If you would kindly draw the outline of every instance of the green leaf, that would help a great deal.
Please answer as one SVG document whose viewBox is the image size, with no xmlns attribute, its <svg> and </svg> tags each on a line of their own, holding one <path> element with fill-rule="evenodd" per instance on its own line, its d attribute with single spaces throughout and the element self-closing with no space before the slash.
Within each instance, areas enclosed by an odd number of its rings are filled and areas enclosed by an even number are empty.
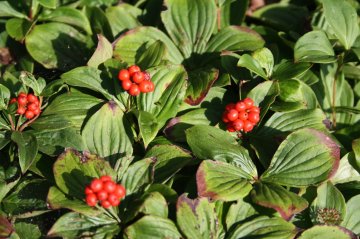
<svg viewBox="0 0 360 239">
<path fill-rule="evenodd" d="M 119 228 L 116 221 L 103 214 L 104 215 L 98 215 L 96 218 L 92 217 L 88 217 L 84 215 L 77 213 L 73 212 L 69 212 L 60 217 L 51 228 L 47 234 L 48 237 L 78 238 L 85 237 L 94 237 L 100 232 L 96 231 L 101 227 L 108 226 L 108 231 L 110 235 L 106 237 L 98 237 L 101 238 L 112 238 L 119 232 Z"/>
<path fill-rule="evenodd" d="M 141 25 L 138 19 L 142 13 L 141 9 L 140 9 L 129 4 L 123 3 L 119 4 L 119 5 L 106 8 L 105 14 L 109 21 L 110 26 L 112 30 L 113 35 L 116 36 L 126 30 L 132 29 Z"/>
<path fill-rule="evenodd" d="M 13 131 L 11 135 L 11 140 L 15 142 L 17 144 L 18 148 L 18 154 L 20 166 L 22 173 L 25 173 L 29 168 L 35 159 L 38 149 L 39 146 L 36 138 L 33 134 L 26 132 Z"/>
<path fill-rule="evenodd" d="M 13 17 L 27 19 L 29 18 L 24 14 L 15 10 L 9 3 L 9 1 L 0 1 L 0 17 Z"/>
<path fill-rule="evenodd" d="M 346 215 L 341 225 L 342 226 L 350 230 L 358 235 L 360 234 L 360 195 L 359 195 L 352 197 L 346 204 Z"/>
<path fill-rule="evenodd" d="M 167 10 L 161 13 L 162 20 L 167 31 L 174 43 L 180 50 L 185 58 L 189 58 L 193 52 L 198 53 L 203 53 L 215 27 L 216 21 L 216 8 L 215 1 L 199 0 L 167 0 L 165 3 Z"/>
<path fill-rule="evenodd" d="M 286 220 L 290 220 L 293 215 L 298 213 L 302 211 L 308 207 L 308 202 L 303 198 L 294 193 L 287 190 L 281 186 L 275 184 L 259 182 L 254 184 L 254 188 L 251 193 L 252 198 L 253 202 L 265 207 L 274 209 L 279 212 L 282 217 Z"/>
<path fill-rule="evenodd" d="M 102 94 L 109 100 L 116 100 L 120 107 L 125 107 L 115 99 L 113 93 L 114 89 L 109 87 L 114 85 L 105 81 L 101 78 L 101 72 L 95 68 L 86 66 L 82 66 L 84 67 L 79 67 L 65 73 L 61 75 L 61 79 L 66 83 L 72 86 L 75 86 L 87 88 L 93 90 Z"/>
<path fill-rule="evenodd" d="M 104 160 L 93 155 L 83 155 L 76 151 L 75 150 L 67 149 L 64 153 L 60 155 L 54 164 L 53 168 L 56 184 L 62 192 L 78 199 L 84 199 L 85 196 L 84 191 L 84 187 L 89 184 L 93 178 L 98 178 L 104 175 L 108 175 L 115 179 L 115 173 L 108 163 Z"/>
<path fill-rule="evenodd" d="M 90 42 L 90 38 L 82 34 L 74 28 L 66 24 L 60 23 L 48 23 L 46 24 L 36 25 L 26 37 L 25 41 L 27 50 L 32 57 L 46 68 L 50 69 L 57 68 L 61 70 L 67 70 L 83 64 L 87 61 L 89 54 L 89 48 L 94 44 Z"/>
<path fill-rule="evenodd" d="M 131 194 L 143 189 L 143 187 L 152 182 L 154 177 L 154 166 L 156 162 L 156 158 L 146 158 L 144 159 L 136 162 L 130 166 L 123 176 L 122 181 L 122 183 L 126 189 L 126 191 L 127 195 Z"/>
<path fill-rule="evenodd" d="M 91 29 L 94 34 L 100 34 L 106 37 L 109 41 L 113 41 L 114 37 L 111 29 L 110 24 L 103 10 L 99 7 L 86 7 L 85 10 L 85 14 L 89 20 L 90 22 Z"/>
<path fill-rule="evenodd" d="M 237 200 L 246 196 L 251 190 L 251 185 L 247 179 L 245 179 L 244 171 L 240 168 L 234 166 L 227 163 L 217 161 L 205 160 L 200 165 L 196 174 L 197 187 L 198 195 L 201 197 L 208 197 L 215 200 L 232 201 Z"/>
<path fill-rule="evenodd" d="M 57 6 L 57 0 L 37 0 L 41 5 L 47 8 L 55 9 Z"/>
<path fill-rule="evenodd" d="M 186 135 L 187 141 L 192 151 L 195 156 L 201 159 L 213 159 L 217 161 L 227 162 L 237 167 L 241 172 L 241 177 L 250 179 L 257 178 L 257 173 L 256 168 L 248 154 L 245 148 L 237 144 L 236 140 L 229 134 L 220 129 L 214 127 L 202 125 L 197 125 L 187 130 L 186 131 Z"/>
<path fill-rule="evenodd" d="M 323 133 L 314 129 L 301 129 L 291 134 L 281 143 L 272 160 L 268 169 L 264 173 L 261 178 L 264 181 L 277 183 L 283 185 L 297 187 L 307 186 L 321 183 L 336 173 L 340 158 L 340 148 L 330 137 Z"/>
<path fill-rule="evenodd" d="M 46 85 L 46 81 L 42 78 L 41 77 L 36 80 L 36 79 L 32 74 L 22 71 L 19 78 L 22 83 L 27 86 L 33 89 L 34 93 L 36 96 L 40 96 Z"/>
<path fill-rule="evenodd" d="M 352 47 L 355 41 L 359 34 L 358 16 L 355 8 L 351 4 L 346 1 L 330 0 L 322 0 L 323 5 L 325 18 L 328 24 L 330 25 L 331 29 L 339 40 L 342 45 L 348 50 Z"/>
<path fill-rule="evenodd" d="M 153 157 L 157 159 L 155 166 L 154 181 L 160 183 L 166 182 L 168 180 L 186 165 L 193 159 L 192 155 L 187 151 L 175 145 L 155 145 L 146 153 L 145 157 Z"/>
<path fill-rule="evenodd" d="M 266 71 L 266 75 L 269 79 L 270 78 L 273 72 L 274 62 L 274 57 L 272 53 L 268 48 L 264 47 L 255 51 L 252 55 L 252 56 L 260 65 Z"/>
<path fill-rule="evenodd" d="M 346 207 L 345 200 L 343 196 L 339 190 L 330 182 L 326 182 L 317 188 L 317 198 L 313 202 L 310 209 L 310 214 L 313 224 L 339 225 L 343 220 L 345 216 L 346 212 Z"/>
<path fill-rule="evenodd" d="M 9 35 L 16 40 L 22 42 L 27 34 L 29 32 L 32 25 L 33 24 L 29 21 L 25 19 L 17 18 L 13 18 L 11 19 L 6 21 L 6 30 Z"/>
<path fill-rule="evenodd" d="M 65 93 L 57 96 L 46 108 L 42 113 L 41 117 L 53 115 L 54 117 L 58 116 L 59 118 L 63 117 L 71 121 L 73 126 L 75 127 L 77 131 L 80 131 L 82 125 L 90 110 L 100 105 L 104 101 L 98 98 L 88 94 L 82 93 L 78 91 L 70 91 L 72 92 Z"/>
<path fill-rule="evenodd" d="M 143 140 L 144 146 L 147 147 L 152 140 L 157 136 L 158 132 L 161 127 L 159 125 L 157 120 L 154 115 L 148 112 L 144 111 L 139 111 L 138 117 L 138 121 L 140 133 Z"/>
<path fill-rule="evenodd" d="M 119 107 L 114 102 L 110 102 L 102 106 L 103 107 L 90 117 L 82 131 L 83 140 L 85 144 L 85 148 L 92 153 L 96 154 L 110 162 L 111 165 L 115 165 L 117 161 L 127 156 L 132 155 L 133 147 L 132 149 L 133 136 L 129 122 Z"/>
<path fill-rule="evenodd" d="M 242 199 L 240 199 L 236 201 L 238 202 L 232 204 L 229 208 L 228 212 L 226 216 L 226 225 L 228 230 L 234 226 L 232 225 L 234 225 L 249 218 L 254 216 L 254 215 L 258 214 L 253 205 L 247 202 Z"/>
<path fill-rule="evenodd" d="M 212 38 L 208 44 L 206 51 L 209 52 L 221 52 L 226 50 L 231 51 L 253 51 L 263 47 L 265 42 L 260 35 L 256 32 L 246 27 L 238 26 L 228 26 L 220 31 Z"/>
<path fill-rule="evenodd" d="M 19 237 L 20 238 L 34 239 L 38 239 L 41 238 L 41 232 L 38 226 L 30 223 L 20 222 L 19 222 L 15 224 L 15 229 L 16 233 Z"/>
<path fill-rule="evenodd" d="M 42 179 L 34 179 L 32 180 L 27 180 L 23 181 L 18 185 L 14 191 L 2 200 L 2 209 L 7 213 L 13 215 L 18 215 L 35 214 L 39 215 L 40 214 L 48 211 L 46 203 L 46 195 L 49 188 L 49 183 Z"/>
<path fill-rule="evenodd" d="M 302 233 L 300 237 L 297 238 L 302 239 L 321 239 L 325 238 L 330 239 L 356 239 L 357 237 L 354 233 L 344 228 L 338 226 L 326 225 L 316 225 L 309 229 L 308 229 Z"/>
<path fill-rule="evenodd" d="M 248 70 L 265 79 L 268 80 L 268 78 L 260 63 L 255 59 L 251 56 L 247 54 L 245 54 L 241 56 L 237 64 L 237 66 L 247 68 Z"/>
<path fill-rule="evenodd" d="M 125 229 L 124 234 L 125 238 L 129 239 L 136 238 L 159 238 L 174 239 L 178 239 L 182 238 L 175 225 L 171 220 L 165 218 L 154 216 L 144 216 L 133 224 L 129 226 Z"/>
<path fill-rule="evenodd" d="M 351 152 L 352 153 L 348 153 L 341 158 L 340 162 L 339 167 L 335 175 L 331 178 L 331 182 L 335 184 L 340 184 L 357 181 L 360 181 L 360 174 L 352 165 L 352 164 L 356 163 L 356 159 L 353 153 Z M 358 168 L 358 165 L 353 165 L 357 168 Z"/>
<path fill-rule="evenodd" d="M 8 107 L 8 103 L 10 98 L 10 90 L 5 86 L 1 84 L 0 85 L 0 109 L 6 109 Z M 3 127 L 2 124 L 1 126 Z"/>
<path fill-rule="evenodd" d="M 308 63 L 304 62 L 300 63 L 295 63 L 286 60 L 276 66 L 273 76 L 273 79 L 278 80 L 284 80 L 293 79 L 297 77 L 301 76 L 307 72 L 311 67 L 312 65 Z"/>
<path fill-rule="evenodd" d="M 189 84 L 187 88 L 185 102 L 191 105 L 197 105 L 201 103 L 202 101 L 206 96 L 211 87 L 218 78 L 219 74 L 219 70 L 213 68 L 211 69 L 207 68 L 209 69 L 200 69 L 193 71 L 188 72 L 189 77 L 188 78 Z"/>
<path fill-rule="evenodd" d="M 112 58 L 113 53 L 113 49 L 111 43 L 103 36 L 99 34 L 97 35 L 98 39 L 98 44 L 96 49 L 94 53 L 90 59 L 89 60 L 87 64 L 89 66 L 96 68 L 107 60 Z"/>
<path fill-rule="evenodd" d="M 161 31 L 153 27 L 138 27 L 134 29 L 129 31 L 122 35 L 115 41 L 114 46 L 114 57 L 130 64 L 137 64 L 140 58 L 146 51 L 155 41 L 159 40 L 165 44 L 167 50 L 164 58 L 175 64 L 179 64 L 183 61 L 183 57 L 174 43 Z"/>
<path fill-rule="evenodd" d="M 50 208 L 54 210 L 65 208 L 87 216 L 97 216 L 102 213 L 102 212 L 94 208 L 89 206 L 84 202 L 80 200 L 75 198 L 71 198 L 67 196 L 63 193 L 56 187 L 51 187 L 49 190 L 47 198 L 47 204 L 48 202 Z"/>
<path fill-rule="evenodd" d="M 69 7 L 65 7 L 63 6 L 57 8 L 53 11 L 49 12 L 44 12 L 39 16 L 39 20 L 44 21 L 49 21 L 63 23 L 77 27 L 84 30 L 87 34 L 92 34 L 92 30 L 88 19 L 83 12 L 77 9 Z"/>
<path fill-rule="evenodd" d="M 188 198 L 186 194 L 182 194 L 179 198 L 176 205 L 176 213 L 177 223 L 179 227 L 182 232 L 187 238 L 198 239 L 204 239 L 215 238 L 219 230 L 219 226 L 214 204 L 209 202 L 208 198 L 198 198 L 193 200 Z"/>
<path fill-rule="evenodd" d="M 288 222 L 281 218 L 269 218 L 265 216 L 261 216 L 254 219 L 248 222 L 243 223 L 236 226 L 234 230 L 230 231 L 226 239 L 240 239 L 244 238 L 261 239 L 293 239 L 297 233 L 296 227 L 292 223 Z"/>
<path fill-rule="evenodd" d="M 330 63 L 336 61 L 335 54 L 331 44 L 327 38 L 326 34 L 322 31 L 311 31 L 299 38 L 295 45 L 294 52 L 294 57 L 296 62 L 301 62 L 322 63 Z"/>
<path fill-rule="evenodd" d="M 138 64 L 141 68 L 142 69 L 147 69 L 151 67 L 158 66 L 161 62 L 163 59 L 166 52 L 166 46 L 162 41 L 158 40 L 157 40 L 147 48 L 147 50 L 139 57 Z"/>
<path fill-rule="evenodd" d="M 159 129 L 164 126 L 167 120 L 173 117 L 177 114 L 179 107 L 182 103 L 185 95 L 186 87 L 186 72 L 182 65 L 164 65 L 149 69 L 148 71 L 155 86 L 155 90 L 152 92 L 146 94 L 142 94 L 136 98 L 138 110 L 146 111 L 152 114 L 157 120 Z"/>
</svg>

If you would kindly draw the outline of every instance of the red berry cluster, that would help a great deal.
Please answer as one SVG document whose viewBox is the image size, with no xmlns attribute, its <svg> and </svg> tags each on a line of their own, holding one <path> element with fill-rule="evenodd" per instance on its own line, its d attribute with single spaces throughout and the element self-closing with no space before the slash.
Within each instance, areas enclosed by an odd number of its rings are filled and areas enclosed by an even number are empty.
<svg viewBox="0 0 360 239">
<path fill-rule="evenodd" d="M 120 204 L 120 200 L 125 197 L 126 191 L 124 187 L 120 184 L 115 183 L 110 176 L 102 176 L 98 179 L 94 178 L 90 185 L 85 188 L 86 202 L 89 206 L 93 207 L 100 201 L 101 206 L 104 208 L 108 208 L 112 206 L 117 206 Z"/>
<path fill-rule="evenodd" d="M 259 114 L 260 112 L 260 108 L 254 105 L 254 101 L 250 98 L 245 98 L 245 99 L 236 103 L 236 104 L 232 103 L 228 104 L 224 113 L 223 114 L 222 119 L 227 125 L 227 130 L 231 132 L 239 131 L 250 132 L 257 123 L 259 122 L 260 118 Z"/>
<path fill-rule="evenodd" d="M 136 96 L 140 94 L 141 93 L 145 93 L 152 92 L 154 89 L 154 85 L 152 81 L 151 82 L 150 74 L 144 71 L 143 73 L 140 68 L 140 67 L 136 65 L 132 65 L 127 69 L 123 69 L 119 71 L 118 78 L 121 82 L 122 86 L 122 88 L 126 91 L 132 96 Z"/>
<path fill-rule="evenodd" d="M 19 94 L 17 98 L 13 98 L 10 100 L 10 104 L 14 103 L 18 103 L 18 108 L 16 112 L 16 113 L 20 115 L 24 115 L 27 119 L 31 119 L 40 114 L 41 111 L 40 106 L 39 98 L 32 94 L 28 94 L 21 92 Z"/>
</svg>

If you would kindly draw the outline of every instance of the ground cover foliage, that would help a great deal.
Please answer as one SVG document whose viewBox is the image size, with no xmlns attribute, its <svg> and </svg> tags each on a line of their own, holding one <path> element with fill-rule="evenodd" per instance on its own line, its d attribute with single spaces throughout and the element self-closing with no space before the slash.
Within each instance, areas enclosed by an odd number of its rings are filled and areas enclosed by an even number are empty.
<svg viewBox="0 0 360 239">
<path fill-rule="evenodd" d="M 0 3 L 0 238 L 116 238 L 141 239 L 162 238 L 215 239 L 264 238 L 283 239 L 358 238 L 360 231 L 360 60 L 359 3 L 355 0 L 291 0 L 269 1 L 264 5 L 247 0 L 137 0 L 120 2 L 112 0 L 46 0 L 19 1 L 7 0 Z M 135 64 L 151 77 L 154 87 L 152 92 L 131 96 L 123 89 L 117 73 Z M 250 130 L 236 130 L 226 125 L 232 105 L 246 98 L 253 99 L 259 122 Z M 127 190 L 117 207 L 88 201 L 87 194 L 95 192 L 93 182 L 104 176 Z"/>
</svg>

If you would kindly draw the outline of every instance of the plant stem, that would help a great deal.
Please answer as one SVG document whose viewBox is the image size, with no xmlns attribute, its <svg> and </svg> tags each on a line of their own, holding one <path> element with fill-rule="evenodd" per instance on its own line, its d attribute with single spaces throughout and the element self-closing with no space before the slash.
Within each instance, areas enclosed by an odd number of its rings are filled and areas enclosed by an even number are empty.
<svg viewBox="0 0 360 239">
<path fill-rule="evenodd" d="M 12 115 L 8 114 L 8 118 L 11 125 L 11 129 L 14 131 L 15 130 L 15 126 L 11 116 Z"/>
</svg>

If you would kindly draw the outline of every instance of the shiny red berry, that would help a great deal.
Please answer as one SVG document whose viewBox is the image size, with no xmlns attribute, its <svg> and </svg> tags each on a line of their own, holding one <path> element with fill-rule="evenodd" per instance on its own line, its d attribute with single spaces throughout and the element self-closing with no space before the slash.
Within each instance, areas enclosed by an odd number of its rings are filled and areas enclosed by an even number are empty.
<svg viewBox="0 0 360 239">
<path fill-rule="evenodd" d="M 101 206 L 106 209 L 111 207 L 111 205 L 109 201 L 105 200 L 103 201 L 101 201 Z"/>
<path fill-rule="evenodd" d="M 112 206 L 118 206 L 120 204 L 120 200 L 117 196 L 113 194 L 109 194 L 108 199 L 107 199 L 110 203 Z"/>
<path fill-rule="evenodd" d="M 125 197 L 126 193 L 126 191 L 124 187 L 120 184 L 116 185 L 115 191 L 112 193 L 115 195 L 119 198 L 121 198 Z"/>
<path fill-rule="evenodd" d="M 19 106 L 16 112 L 17 114 L 21 115 L 25 114 L 26 110 L 26 108 L 22 106 Z"/>
<path fill-rule="evenodd" d="M 85 192 L 86 196 L 88 194 L 93 194 L 94 193 L 90 188 L 88 185 L 86 188 L 85 186 Z"/>
<path fill-rule="evenodd" d="M 106 175 L 102 176 L 101 175 L 100 179 L 102 182 L 111 181 L 112 181 L 112 178 L 110 176 Z"/>
<path fill-rule="evenodd" d="M 103 188 L 106 192 L 111 193 L 115 191 L 116 187 L 116 183 L 115 183 L 112 181 L 108 181 L 104 182 Z"/>
<path fill-rule="evenodd" d="M 243 128 L 244 132 L 250 132 L 253 128 L 254 127 L 253 123 L 247 120 L 246 121 L 245 119 Z"/>
<path fill-rule="evenodd" d="M 100 191 L 101 189 L 102 191 L 103 186 L 103 182 L 99 179 L 95 179 L 91 182 L 90 187 L 92 191 L 93 189 L 93 193 L 94 191 L 95 193 Z"/>
<path fill-rule="evenodd" d="M 260 121 L 260 117 L 258 113 L 250 112 L 248 115 L 248 120 L 255 124 L 259 122 Z"/>
<path fill-rule="evenodd" d="M 260 108 L 256 106 L 254 106 L 250 108 L 249 111 L 249 112 L 258 113 L 259 115 L 260 111 Z"/>
<path fill-rule="evenodd" d="M 26 105 L 28 102 L 27 97 L 25 96 L 19 96 L 17 100 L 20 107 L 21 106 L 26 106 Z"/>
<path fill-rule="evenodd" d="M 27 105 L 27 109 L 33 111 L 37 109 L 38 107 L 39 106 L 35 103 L 30 103 Z"/>
<path fill-rule="evenodd" d="M 144 74 L 141 72 L 135 72 L 132 76 L 132 80 L 133 82 L 138 84 L 142 82 L 143 80 L 144 82 Z"/>
<path fill-rule="evenodd" d="M 12 98 L 9 102 L 9 104 L 12 104 L 17 102 L 17 98 Z"/>
<path fill-rule="evenodd" d="M 233 126 L 232 123 L 228 123 L 227 126 L 227 130 L 230 132 L 235 132 L 236 131 Z"/>
<path fill-rule="evenodd" d="M 246 108 L 246 106 L 244 102 L 239 101 L 239 102 L 236 103 L 235 108 L 236 110 L 240 112 L 240 111 L 244 111 Z"/>
<path fill-rule="evenodd" d="M 246 111 L 242 111 L 238 113 L 238 118 L 242 120 L 247 120 L 248 118 L 248 113 Z"/>
<path fill-rule="evenodd" d="M 23 92 L 20 92 L 18 95 L 18 97 L 27 97 L 27 94 Z"/>
<path fill-rule="evenodd" d="M 27 119 L 31 119 L 35 116 L 34 112 L 30 110 L 26 110 L 25 115 L 25 116 Z"/>
<path fill-rule="evenodd" d="M 234 103 L 230 103 L 226 105 L 225 109 L 228 111 L 230 111 L 230 110 L 235 108 L 235 104 Z"/>
<path fill-rule="evenodd" d="M 34 111 L 33 109 L 33 113 L 36 115 L 39 115 L 41 111 L 40 108 L 41 107 L 37 107 Z"/>
<path fill-rule="evenodd" d="M 96 193 L 98 200 L 102 201 L 107 199 L 108 198 L 108 194 L 107 191 L 106 191 L 103 189 L 101 190 Z"/>
<path fill-rule="evenodd" d="M 142 93 L 147 93 L 151 91 L 153 87 L 152 88 L 152 83 L 151 81 L 147 81 L 146 80 L 142 81 L 139 85 L 139 88 Z"/>
<path fill-rule="evenodd" d="M 254 101 L 250 98 L 246 98 L 242 101 L 245 103 L 246 107 L 246 109 L 250 109 L 254 104 Z"/>
<path fill-rule="evenodd" d="M 239 119 L 238 119 L 234 121 L 233 124 L 233 128 L 237 131 L 239 131 L 243 129 L 244 125 L 244 124 L 243 120 Z"/>
<path fill-rule="evenodd" d="M 89 206 L 93 206 L 92 207 L 96 205 L 98 200 L 96 195 L 94 194 L 87 194 L 86 197 L 86 202 Z"/>
<path fill-rule="evenodd" d="M 129 80 L 123 80 L 122 83 L 122 88 L 126 91 L 130 89 L 133 83 Z"/>
<path fill-rule="evenodd" d="M 134 73 L 139 72 L 141 71 L 140 67 L 136 65 L 133 65 L 129 67 L 128 70 L 128 71 L 130 75 L 130 77 L 134 75 Z"/>
<path fill-rule="evenodd" d="M 131 96 L 136 96 L 140 94 L 140 89 L 138 85 L 134 84 L 130 87 L 130 88 L 128 92 Z"/>
<path fill-rule="evenodd" d="M 34 95 L 30 93 L 30 94 L 27 95 L 27 100 L 29 103 L 33 103 L 38 101 L 38 98 Z"/>
<path fill-rule="evenodd" d="M 225 124 L 226 123 L 230 122 L 228 118 L 227 117 L 227 112 L 224 112 L 222 116 L 222 120 Z"/>
<path fill-rule="evenodd" d="M 121 81 L 130 80 L 130 74 L 128 70 L 127 69 L 123 69 L 119 71 L 118 75 L 118 79 Z"/>
<path fill-rule="evenodd" d="M 227 117 L 229 121 L 235 121 L 238 117 L 238 111 L 234 109 L 232 109 L 227 113 Z"/>
</svg>

